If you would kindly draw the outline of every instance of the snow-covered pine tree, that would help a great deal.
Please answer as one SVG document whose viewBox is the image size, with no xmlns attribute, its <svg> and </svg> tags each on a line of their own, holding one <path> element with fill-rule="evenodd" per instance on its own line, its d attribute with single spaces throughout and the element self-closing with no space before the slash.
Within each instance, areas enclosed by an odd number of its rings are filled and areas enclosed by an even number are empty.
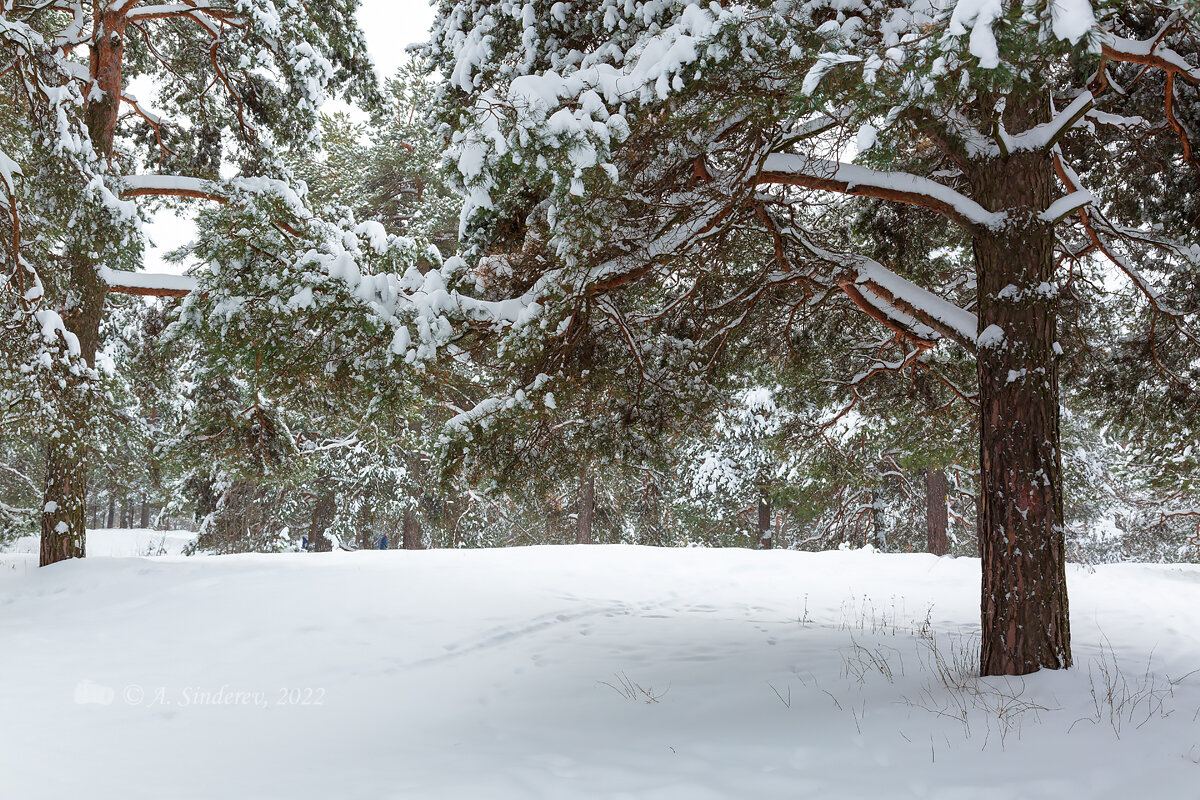
<svg viewBox="0 0 1200 800">
<path fill-rule="evenodd" d="M 769 549 L 774 546 L 774 505 L 782 485 L 795 478 L 796 466 L 800 461 L 797 453 L 775 447 L 773 440 L 786 425 L 789 410 L 777 406 L 776 393 L 771 387 L 754 386 L 741 391 L 717 419 L 710 434 L 702 440 L 703 445 L 694 458 L 697 463 L 691 470 L 692 496 L 707 499 L 714 504 L 713 513 L 719 518 L 726 508 L 731 508 L 735 517 L 741 518 L 742 528 L 754 534 L 749 539 L 759 549 Z"/>
<path fill-rule="evenodd" d="M 553 336 L 571 335 L 571 302 L 602 307 L 634 341 L 637 329 L 697 303 L 698 291 L 712 284 L 729 231 L 753 226 L 775 243 L 774 261 L 754 274 L 723 274 L 737 288 L 690 319 L 698 325 L 729 325 L 718 311 L 741 310 L 767 293 L 796 289 L 802 300 L 850 304 L 889 330 L 904 349 L 893 368 L 903 368 L 946 340 L 977 350 L 982 504 L 978 517 L 983 569 L 981 672 L 1017 674 L 1071 665 L 1063 535 L 1056 320 L 1061 285 L 1072 264 L 1096 254 L 1107 256 L 1149 297 L 1154 293 L 1131 250 L 1157 249 L 1161 273 L 1192 267 L 1197 253 L 1144 218 L 1122 225 L 1087 188 L 1070 161 L 1112 144 L 1095 129 L 1114 125 L 1140 137 L 1153 124 L 1134 118 L 1113 69 L 1122 63 L 1165 76 L 1159 109 L 1173 165 L 1188 161 L 1191 141 L 1174 108 L 1178 84 L 1200 82 L 1191 3 L 1138 3 L 1156 21 L 1153 36 L 1139 36 L 1122 17 L 1128 2 L 1073 0 L 1018 2 L 869 0 L 850 7 L 832 0 L 715 3 L 606 1 L 595 3 L 442 0 L 426 55 L 444 77 L 445 121 L 468 200 L 463 217 L 470 264 L 502 254 L 521 271 L 522 301 Z M 871 197 L 936 215 L 970 241 L 975 269 L 971 311 L 945 300 L 950 276 L 932 275 L 922 285 L 862 254 L 842 250 L 847 213 L 830 195 Z M 621 299 L 656 288 L 656 313 L 623 306 Z"/>
<path fill-rule="evenodd" d="M 30 420 L 47 431 L 47 474 L 41 518 L 43 564 L 84 555 L 85 476 L 92 416 L 98 402 L 94 361 L 106 294 L 114 286 L 149 294 L 177 289 L 154 281 L 129 279 L 119 273 L 139 265 L 138 209 L 127 198 L 141 196 L 225 199 L 261 188 L 252 178 L 277 174 L 277 147 L 312 145 L 317 137 L 316 115 L 328 90 L 342 88 L 359 97 L 373 96 L 373 74 L 354 15 L 358 0 L 305 4 L 291 0 L 214 0 L 210 2 L 151 3 L 144 0 L 59 0 L 30 4 L 0 1 L 0 89 L 5 97 L 5 125 L 0 128 L 0 267 L 4 275 L 4 315 L 19 347 L 5 349 L 5 370 L 23 373 L 38 385 L 24 394 L 38 406 Z M 136 78 L 156 92 L 153 105 L 136 97 L 130 87 Z M 38 337 L 33 353 L 25 352 L 31 335 Z M 158 174 L 134 174 L 143 165 Z"/>
<path fill-rule="evenodd" d="M 382 104 L 373 109 L 368 123 L 356 124 L 345 114 L 322 117 L 322 157 L 313 159 L 304 154 L 290 163 L 297 177 L 307 182 L 313 206 L 333 205 L 349 207 L 358 219 L 378 221 L 389 233 L 405 235 L 436 247 L 444 257 L 454 253 L 457 241 L 459 198 L 451 192 L 443 175 L 442 155 L 446 142 L 429 126 L 435 84 L 416 61 L 409 61 L 385 82 Z"/>
</svg>

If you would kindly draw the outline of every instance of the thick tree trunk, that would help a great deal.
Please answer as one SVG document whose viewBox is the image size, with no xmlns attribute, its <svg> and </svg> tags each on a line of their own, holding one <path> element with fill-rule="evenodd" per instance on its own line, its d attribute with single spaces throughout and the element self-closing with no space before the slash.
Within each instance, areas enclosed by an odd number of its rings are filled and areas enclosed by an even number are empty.
<svg viewBox="0 0 1200 800">
<path fill-rule="evenodd" d="M 115 496 L 110 492 L 108 502 L 107 517 L 105 527 L 110 528 L 114 528 L 116 520 L 115 515 Z"/>
<path fill-rule="evenodd" d="M 120 109 L 120 99 L 123 88 L 123 46 L 127 22 L 123 14 L 111 12 L 108 8 L 111 4 L 105 0 L 94 0 L 96 25 L 94 37 L 90 49 L 90 75 L 98 90 L 89 94 L 85 113 L 91 141 L 98 153 L 107 158 L 112 158 L 115 129 Z"/>
<path fill-rule="evenodd" d="M 58 390 L 62 420 L 49 437 L 41 523 L 41 567 L 70 558 L 84 558 L 86 521 L 87 430 L 90 423 L 93 386 L 88 378 L 66 373 Z M 90 54 L 90 74 L 96 86 L 89 92 L 85 114 L 93 146 L 103 156 L 111 158 L 123 83 L 122 66 L 125 17 L 109 12 L 106 0 L 94 0 L 94 10 L 98 23 Z M 92 242 L 75 242 L 70 250 L 70 288 L 60 314 L 66 326 L 78 339 L 82 358 L 93 368 L 106 291 L 99 280 Z"/>
<path fill-rule="evenodd" d="M 140 509 L 140 527 L 147 530 L 150 526 L 150 504 L 143 498 Z"/>
<path fill-rule="evenodd" d="M 328 552 L 332 550 L 332 544 L 326 534 L 336 515 L 336 505 L 333 491 L 322 491 L 315 500 L 312 511 L 310 528 L 308 536 L 309 550 L 313 552 Z M 319 479 L 319 483 L 327 482 L 328 478 L 323 476 Z"/>
<path fill-rule="evenodd" d="M 408 550 L 415 550 L 424 549 L 420 527 L 414 509 L 406 509 L 403 514 L 402 529 L 402 537 L 403 549 Z"/>
<path fill-rule="evenodd" d="M 765 495 L 760 495 L 757 506 L 758 514 L 758 548 L 766 550 L 773 548 L 772 521 L 772 504 L 770 498 Z"/>
<path fill-rule="evenodd" d="M 927 552 L 939 556 L 943 556 L 949 553 L 947 496 L 948 482 L 945 472 L 939 469 L 925 469 Z"/>
<path fill-rule="evenodd" d="M 593 540 L 594 496 L 594 475 L 589 469 L 581 481 L 575 544 L 591 544 Z"/>
<path fill-rule="evenodd" d="M 87 452 L 87 436 L 95 387 L 87 376 L 64 370 L 58 388 L 61 417 L 47 439 L 47 473 L 44 487 L 41 526 L 40 566 L 46 566 L 61 560 L 85 557 Z M 69 305 L 60 311 L 65 325 L 77 338 L 81 355 L 89 367 L 93 367 L 99 339 L 99 330 L 105 293 L 93 262 L 76 254 L 71 263 L 71 279 L 74 290 Z"/>
<path fill-rule="evenodd" d="M 87 448 L 81 437 L 64 435 L 50 442 L 47 454 L 47 474 L 44 492 L 44 504 L 41 519 L 40 566 L 46 566 L 67 559 L 85 557 L 85 535 L 86 528 L 84 512 L 86 502 Z"/>
<path fill-rule="evenodd" d="M 1057 288 L 1054 282 L 1053 226 L 1038 216 L 1052 201 L 1053 171 L 1048 153 L 1019 152 L 981 164 L 972 176 L 976 200 L 994 211 L 1007 211 L 1010 220 L 1001 230 L 978 229 L 973 240 L 977 272 L 980 343 L 977 355 L 980 409 L 981 500 L 979 538 L 983 573 L 981 667 L 982 675 L 1022 675 L 1044 668 L 1067 668 L 1071 661 L 1062 518 L 1062 473 L 1059 447 L 1058 382 L 1056 348 Z M 1045 98 L 1029 98 L 1022 114 L 1010 97 L 1009 130 L 1025 130 L 1044 118 Z"/>
</svg>

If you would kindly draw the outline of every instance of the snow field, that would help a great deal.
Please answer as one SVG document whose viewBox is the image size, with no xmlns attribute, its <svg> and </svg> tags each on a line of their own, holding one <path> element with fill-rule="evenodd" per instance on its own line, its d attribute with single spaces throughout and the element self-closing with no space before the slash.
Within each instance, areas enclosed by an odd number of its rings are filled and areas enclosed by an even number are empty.
<svg viewBox="0 0 1200 800">
<path fill-rule="evenodd" d="M 978 625 L 978 561 L 864 551 L 815 553 L 587 546 L 489 550 L 86 559 L 39 570 L 17 569 L 29 556 L 0 554 L 0 709 L 0 770 L 8 796 L 26 798 L 680 798 L 1103 798 L 1200 796 L 1200 675 L 1170 683 L 1200 665 L 1193 610 L 1200 604 L 1200 567 L 1118 565 L 1069 571 L 1077 669 L 1013 679 L 974 680 L 954 663 L 972 659 Z"/>
</svg>

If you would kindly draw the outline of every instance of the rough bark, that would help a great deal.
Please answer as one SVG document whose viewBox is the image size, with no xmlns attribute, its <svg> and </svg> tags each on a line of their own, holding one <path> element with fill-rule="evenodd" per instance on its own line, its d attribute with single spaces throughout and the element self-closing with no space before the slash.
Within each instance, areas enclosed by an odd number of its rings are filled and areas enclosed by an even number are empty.
<svg viewBox="0 0 1200 800">
<path fill-rule="evenodd" d="M 757 506 L 758 514 L 758 549 L 771 549 L 773 545 L 772 524 L 772 503 L 769 497 L 765 495 L 760 495 Z"/>
<path fill-rule="evenodd" d="M 111 158 L 113 153 L 113 143 L 123 87 L 123 60 L 126 19 L 124 15 L 109 10 L 110 3 L 106 0 L 94 0 L 96 26 L 90 49 L 89 71 L 96 88 L 89 94 L 85 116 L 93 146 L 104 157 Z"/>
<path fill-rule="evenodd" d="M 62 420 L 49 438 L 41 524 L 40 565 L 45 566 L 61 560 L 85 557 L 87 445 L 86 433 L 90 424 L 92 386 L 86 377 L 68 373 L 58 388 Z M 89 93 L 84 113 L 93 145 L 102 156 L 112 158 L 113 138 L 120 105 L 125 20 L 122 15 L 111 13 L 105 0 L 93 0 L 98 24 L 90 52 L 89 72 L 97 86 Z M 91 252 L 88 242 L 77 242 L 70 260 L 70 291 L 60 312 L 66 327 L 78 338 L 82 356 L 93 368 L 106 289 L 99 279 L 96 259 L 81 254 Z"/>
<path fill-rule="evenodd" d="M 594 474 L 589 469 L 581 481 L 575 544 L 591 544 L 593 540 L 594 494 Z"/>
<path fill-rule="evenodd" d="M 947 491 L 948 493 L 948 480 L 944 471 L 932 468 L 925 471 L 927 552 L 939 556 L 949 554 Z"/>
<path fill-rule="evenodd" d="M 150 516 L 151 508 L 149 503 L 143 498 L 140 508 L 140 527 L 147 530 L 150 526 Z"/>
<path fill-rule="evenodd" d="M 1062 519 L 1062 472 L 1059 446 L 1058 377 L 1055 349 L 1058 297 L 1054 283 L 1053 226 L 1038 216 L 1052 201 L 1053 171 L 1049 153 L 1019 152 L 978 165 L 972 176 L 976 199 L 990 209 L 1008 211 L 1009 221 L 1001 230 L 978 229 L 973 238 L 977 274 L 979 327 L 985 344 L 977 350 L 980 409 L 981 507 L 979 537 L 983 573 L 981 665 L 982 675 L 1022 675 L 1044 668 L 1067 668 L 1071 662 Z M 1024 130 L 1043 120 L 1045 98 L 1031 98 L 1019 105 L 1010 98 L 1008 130 Z M 1003 332 L 1003 339 L 989 344 L 988 328 L 995 325 Z"/>
<path fill-rule="evenodd" d="M 326 535 L 326 530 L 331 526 L 336 515 L 335 497 L 332 491 L 322 491 L 316 498 L 312 510 L 310 527 L 308 536 L 309 550 L 315 552 L 328 552 L 332 550 L 332 544 Z M 327 477 L 318 480 L 320 482 L 327 482 Z"/>
<path fill-rule="evenodd" d="M 48 438 L 46 479 L 44 485 L 41 531 L 40 566 L 46 566 L 61 560 L 85 557 L 87 458 L 88 454 L 87 432 L 90 425 L 93 385 L 87 376 L 65 371 L 58 387 L 60 415 L 59 425 Z M 71 259 L 71 278 L 74 291 L 71 304 L 60 311 L 65 325 L 78 339 L 81 354 L 89 367 L 94 367 L 104 296 L 93 261 L 77 255 Z"/>
<path fill-rule="evenodd" d="M 414 509 L 406 509 L 403 514 L 402 529 L 402 541 L 403 549 L 408 550 L 417 550 L 424 549 L 422 534 Z"/>
<path fill-rule="evenodd" d="M 87 447 L 80 437 L 65 435 L 48 444 L 47 459 L 48 463 L 44 494 L 44 505 L 41 520 L 40 566 L 46 566 L 67 559 L 85 557 L 85 521 L 84 510 L 86 501 Z"/>
</svg>

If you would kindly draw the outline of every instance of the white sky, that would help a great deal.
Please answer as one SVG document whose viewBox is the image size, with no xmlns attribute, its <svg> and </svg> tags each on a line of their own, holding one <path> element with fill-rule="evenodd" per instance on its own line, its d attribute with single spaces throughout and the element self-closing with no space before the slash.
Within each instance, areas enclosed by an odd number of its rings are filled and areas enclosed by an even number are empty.
<svg viewBox="0 0 1200 800">
<path fill-rule="evenodd" d="M 433 19 L 433 10 L 427 0 L 362 0 L 358 17 L 379 77 L 385 78 L 394 72 L 406 58 L 406 46 L 411 43 L 424 41 Z M 172 212 L 159 212 L 145 228 L 151 242 L 145 254 L 146 271 L 178 273 L 184 267 L 165 263 L 161 255 L 189 242 L 196 233 L 190 218 L 178 216 Z M 332 102 L 331 110 L 342 104 Z"/>
<path fill-rule="evenodd" d="M 382 77 L 389 75 L 403 62 L 405 47 L 411 43 L 424 41 L 433 19 L 433 10 L 427 0 L 363 0 L 358 18 L 367 40 L 369 50 Z"/>
</svg>

